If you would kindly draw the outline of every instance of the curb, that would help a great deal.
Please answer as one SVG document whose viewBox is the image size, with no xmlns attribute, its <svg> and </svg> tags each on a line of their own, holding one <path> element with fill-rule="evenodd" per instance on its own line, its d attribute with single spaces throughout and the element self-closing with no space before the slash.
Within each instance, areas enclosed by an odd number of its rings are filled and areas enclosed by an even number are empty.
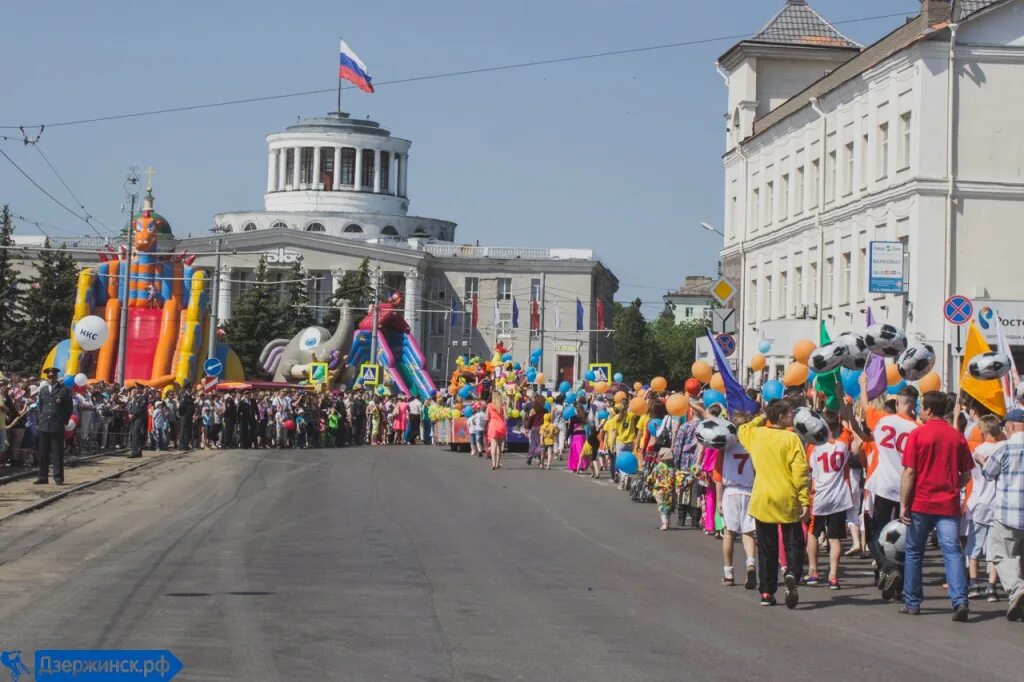
<svg viewBox="0 0 1024 682">
<path fill-rule="evenodd" d="M 123 448 L 106 452 L 69 459 L 65 463 L 66 468 L 72 468 L 80 462 L 86 462 L 105 457 L 123 455 L 128 452 L 128 448 Z M 26 478 L 38 474 L 34 466 L 27 471 L 16 474 L 0 477 L 0 485 Z"/>
<path fill-rule="evenodd" d="M 117 478 L 123 475 L 156 463 L 162 462 L 183 455 L 191 454 L 194 450 L 174 452 L 158 456 L 123 470 L 60 491 L 0 517 L 0 524 L 14 517 L 40 509 L 74 493 L 91 487 L 103 482 Z"/>
</svg>

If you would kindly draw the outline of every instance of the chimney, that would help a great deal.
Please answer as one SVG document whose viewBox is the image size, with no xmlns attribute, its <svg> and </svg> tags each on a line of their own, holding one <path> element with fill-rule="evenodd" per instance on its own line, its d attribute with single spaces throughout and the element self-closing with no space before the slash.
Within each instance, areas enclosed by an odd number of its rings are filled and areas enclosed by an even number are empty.
<svg viewBox="0 0 1024 682">
<path fill-rule="evenodd" d="M 927 26 L 931 26 L 940 23 L 950 21 L 952 9 L 950 0 L 921 0 L 921 10 L 920 15 Z"/>
</svg>

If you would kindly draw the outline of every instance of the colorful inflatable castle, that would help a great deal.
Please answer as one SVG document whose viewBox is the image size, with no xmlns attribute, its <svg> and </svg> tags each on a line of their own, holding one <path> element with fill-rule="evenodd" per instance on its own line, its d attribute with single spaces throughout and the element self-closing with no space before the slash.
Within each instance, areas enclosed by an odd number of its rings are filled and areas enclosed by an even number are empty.
<svg viewBox="0 0 1024 682">
<path fill-rule="evenodd" d="M 198 381 L 208 354 L 209 296 L 207 274 L 193 265 L 194 256 L 156 252 L 159 236 L 173 237 L 167 220 L 153 210 L 153 197 L 151 185 L 147 190 L 142 212 L 132 217 L 128 227 L 135 253 L 130 259 L 112 251 L 100 254 L 100 266 L 84 268 L 79 275 L 70 338 L 62 341 L 49 352 L 43 367 L 55 366 L 66 376 L 85 375 L 89 381 L 115 382 L 119 378 L 118 348 L 123 299 L 128 298 L 128 314 L 123 375 L 125 386 L 141 385 L 159 388 Z M 217 343 L 214 355 L 223 362 L 222 380 L 244 380 L 244 372 L 237 356 L 226 344 Z"/>
<path fill-rule="evenodd" d="M 377 322 L 377 363 L 381 365 L 385 378 L 399 391 L 408 396 L 416 395 L 422 399 L 428 399 L 434 396 L 438 390 L 425 369 L 426 363 L 424 355 L 401 312 L 402 296 L 396 292 L 386 302 L 376 306 Z M 370 362 L 371 342 L 374 325 L 373 310 L 362 319 L 354 333 L 352 347 L 348 356 L 348 365 L 357 369 L 362 363 Z"/>
</svg>

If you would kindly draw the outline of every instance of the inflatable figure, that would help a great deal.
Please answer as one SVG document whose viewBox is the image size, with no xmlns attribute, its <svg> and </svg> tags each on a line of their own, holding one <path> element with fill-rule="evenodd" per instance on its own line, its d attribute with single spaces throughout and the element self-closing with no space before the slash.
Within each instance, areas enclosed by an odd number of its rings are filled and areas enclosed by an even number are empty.
<svg viewBox="0 0 1024 682">
<path fill-rule="evenodd" d="M 342 353 L 353 332 L 353 321 L 351 311 L 347 301 L 342 301 L 338 326 L 333 335 L 325 328 L 317 326 L 309 327 L 299 332 L 291 339 L 275 339 L 265 346 L 260 357 L 260 363 L 267 372 L 273 374 L 273 381 L 295 383 L 309 379 L 310 364 L 316 362 L 328 362 L 328 385 L 333 384 L 346 368 L 345 357 Z"/>
</svg>

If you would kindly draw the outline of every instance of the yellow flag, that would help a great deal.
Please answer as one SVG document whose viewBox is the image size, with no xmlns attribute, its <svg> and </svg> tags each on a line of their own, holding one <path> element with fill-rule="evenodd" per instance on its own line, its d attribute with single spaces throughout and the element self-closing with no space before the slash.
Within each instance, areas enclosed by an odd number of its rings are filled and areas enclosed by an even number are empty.
<svg viewBox="0 0 1024 682">
<path fill-rule="evenodd" d="M 1000 380 L 979 380 L 970 375 L 967 368 L 969 361 L 977 355 L 991 350 L 976 324 L 972 321 L 969 327 L 960 379 L 960 389 L 965 392 L 999 416 L 1006 416 L 1006 405 Z"/>
</svg>

